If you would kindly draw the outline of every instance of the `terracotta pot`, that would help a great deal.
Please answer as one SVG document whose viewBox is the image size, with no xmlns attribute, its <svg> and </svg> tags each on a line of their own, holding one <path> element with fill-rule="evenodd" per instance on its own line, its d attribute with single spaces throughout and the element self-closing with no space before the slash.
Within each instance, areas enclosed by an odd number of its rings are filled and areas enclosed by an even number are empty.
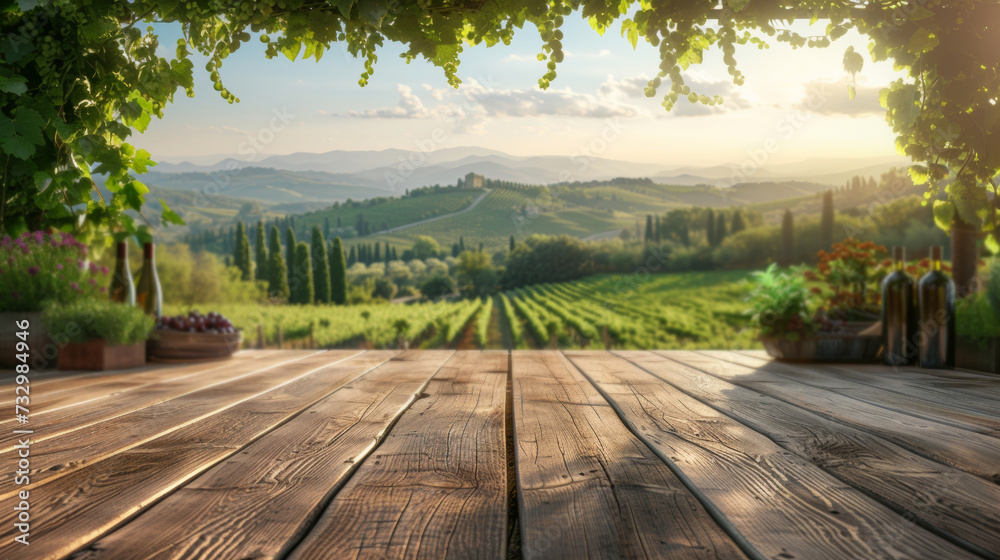
<svg viewBox="0 0 1000 560">
<path fill-rule="evenodd" d="M 101 339 L 95 339 L 82 343 L 71 342 L 65 345 L 59 352 L 59 370 L 77 370 L 100 371 L 131 368 L 144 366 L 146 359 L 146 350 L 144 342 L 128 345 L 112 345 Z"/>
<path fill-rule="evenodd" d="M 227 334 L 219 333 L 211 333 L 185 332 L 166 330 L 154 330 L 147 344 L 147 354 L 150 361 L 159 362 L 191 362 L 229 358 L 236 351 L 240 348 L 242 341 L 242 330 Z"/>
</svg>

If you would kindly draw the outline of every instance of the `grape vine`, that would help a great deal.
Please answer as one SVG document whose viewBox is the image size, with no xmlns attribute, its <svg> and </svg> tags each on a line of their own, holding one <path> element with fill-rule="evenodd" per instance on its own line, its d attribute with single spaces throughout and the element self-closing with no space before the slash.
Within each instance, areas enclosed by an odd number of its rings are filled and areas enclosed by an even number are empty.
<svg viewBox="0 0 1000 560">
<path fill-rule="evenodd" d="M 55 0 L 0 0 L 0 179 L 0 228 L 10 233 L 43 227 L 71 230 L 84 237 L 112 230 L 141 234 L 131 214 L 142 212 L 148 190 L 137 177 L 154 164 L 150 154 L 127 142 L 133 132 L 144 132 L 152 117 L 160 118 L 178 90 L 194 96 L 192 53 L 199 52 L 210 59 L 205 68 L 217 93 L 232 104 L 239 98 L 223 84 L 223 60 L 257 35 L 268 57 L 318 60 L 337 42 L 365 63 L 358 84 L 365 85 L 374 72 L 378 50 L 388 41 L 406 45 L 405 59 L 423 58 L 442 69 L 450 85 L 459 87 L 459 60 L 466 45 L 510 43 L 515 31 L 531 23 L 543 42 L 539 59 L 548 63 L 538 85 L 544 89 L 554 81 L 564 56 L 562 27 L 566 18 L 579 13 L 600 34 L 619 22 L 620 33 L 635 47 L 640 38 L 659 49 L 660 67 L 644 91 L 650 98 L 659 94 L 666 110 L 682 100 L 716 106 L 725 100 L 693 90 L 683 76 L 709 49 L 719 49 L 734 84 L 744 83 L 735 57 L 739 46 L 767 49 L 771 40 L 799 47 L 824 48 L 853 28 L 869 37 L 869 57 L 909 69 L 909 75 L 881 92 L 887 120 L 897 135 L 897 148 L 918 163 L 912 170 L 915 180 L 929 184 L 928 200 L 938 188 L 947 188 L 949 200 L 935 203 L 939 224 L 958 218 L 992 232 L 996 225 L 996 204 L 989 204 L 989 190 L 995 195 L 1000 167 L 1000 45 L 995 23 L 1000 20 L 1000 6 L 993 2 L 935 0 L 862 2 L 851 0 L 727 0 L 716 2 L 517 0 L 502 3 L 473 0 L 257 0 L 135 0 L 130 2 Z M 152 22 L 177 22 L 184 32 L 170 60 L 156 54 L 159 43 Z M 792 19 L 828 20 L 823 35 L 806 37 L 786 27 Z M 95 189 L 91 173 L 106 175 L 107 198 Z M 183 223 L 161 200 L 161 222 Z M 845 55 L 845 69 L 853 75 L 860 71 L 857 57 Z"/>
</svg>

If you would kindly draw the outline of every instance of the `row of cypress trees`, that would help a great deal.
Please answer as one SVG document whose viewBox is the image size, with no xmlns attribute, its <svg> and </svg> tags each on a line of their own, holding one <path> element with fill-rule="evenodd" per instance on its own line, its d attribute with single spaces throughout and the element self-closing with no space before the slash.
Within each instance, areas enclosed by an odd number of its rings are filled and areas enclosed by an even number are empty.
<svg viewBox="0 0 1000 560">
<path fill-rule="evenodd" d="M 265 229 L 262 222 L 257 224 L 253 258 L 245 224 L 241 220 L 236 228 L 233 252 L 233 263 L 241 272 L 241 279 L 245 281 L 253 280 L 267 282 L 269 297 L 299 304 L 324 303 L 345 304 L 347 297 L 346 262 L 341 239 L 337 236 L 332 243 L 327 243 L 319 226 L 312 227 L 310 243 L 296 241 L 293 228 L 287 227 L 284 256 L 278 228 L 272 224 L 265 241 Z"/>
</svg>

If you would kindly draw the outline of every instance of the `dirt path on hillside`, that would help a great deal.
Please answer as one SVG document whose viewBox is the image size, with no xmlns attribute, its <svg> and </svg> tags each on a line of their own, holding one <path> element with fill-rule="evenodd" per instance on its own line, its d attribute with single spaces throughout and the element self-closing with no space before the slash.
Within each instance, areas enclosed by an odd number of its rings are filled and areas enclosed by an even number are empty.
<svg viewBox="0 0 1000 560">
<path fill-rule="evenodd" d="M 469 206 L 458 211 L 430 218 L 404 225 L 376 232 L 379 235 L 398 231 L 420 225 L 451 217 L 459 215 L 470 211 L 476 207 L 492 190 L 484 190 L 486 191 L 473 201 Z"/>
</svg>

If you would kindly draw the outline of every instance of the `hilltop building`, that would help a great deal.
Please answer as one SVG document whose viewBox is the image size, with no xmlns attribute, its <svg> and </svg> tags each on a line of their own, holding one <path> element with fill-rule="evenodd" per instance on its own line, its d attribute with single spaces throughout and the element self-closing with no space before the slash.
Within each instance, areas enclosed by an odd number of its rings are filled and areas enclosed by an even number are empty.
<svg viewBox="0 0 1000 560">
<path fill-rule="evenodd" d="M 484 187 L 484 176 L 480 174 L 476 174 L 471 172 L 466 175 L 463 185 L 466 188 L 474 188 L 479 189 Z"/>
</svg>

